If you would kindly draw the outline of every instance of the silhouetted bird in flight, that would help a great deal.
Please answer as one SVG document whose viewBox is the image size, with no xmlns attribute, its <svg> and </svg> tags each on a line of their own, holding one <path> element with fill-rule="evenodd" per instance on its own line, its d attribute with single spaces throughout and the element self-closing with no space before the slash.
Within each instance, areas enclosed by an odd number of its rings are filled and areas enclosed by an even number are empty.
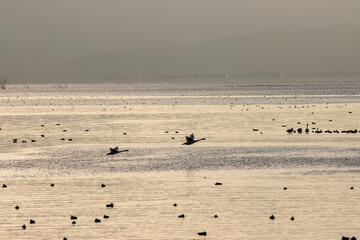
<svg viewBox="0 0 360 240">
<path fill-rule="evenodd" d="M 118 153 L 125 152 L 129 151 L 127 150 L 119 150 L 118 146 L 114 147 L 116 148 L 109 148 L 110 152 L 106 154 L 109 155 L 114 155 Z"/>
<path fill-rule="evenodd" d="M 191 136 L 187 136 L 185 137 L 186 141 L 186 142 L 181 145 L 190 145 L 197 142 L 202 140 L 206 140 L 207 139 L 203 138 L 196 140 L 194 138 L 194 134 L 189 135 Z"/>
</svg>

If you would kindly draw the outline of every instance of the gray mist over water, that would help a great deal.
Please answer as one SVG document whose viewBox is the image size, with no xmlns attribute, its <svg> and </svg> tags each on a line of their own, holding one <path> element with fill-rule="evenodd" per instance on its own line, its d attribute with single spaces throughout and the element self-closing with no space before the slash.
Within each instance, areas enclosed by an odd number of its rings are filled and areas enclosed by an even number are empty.
<svg viewBox="0 0 360 240">
<path fill-rule="evenodd" d="M 180 81 L 185 78 L 201 78 L 219 81 L 227 77 L 234 79 L 278 78 L 281 73 L 286 77 L 358 77 L 360 55 L 358 44 L 360 39 L 359 16 L 360 2 L 319 1 L 311 2 L 278 0 L 274 1 L 215 1 L 211 0 L 189 1 L 92 1 L 51 1 L 37 0 L 35 1 L 0 1 L 0 79 L 7 77 L 9 83 L 45 83 L 62 82 L 69 83 L 80 82 L 87 83 L 160 80 Z"/>
</svg>

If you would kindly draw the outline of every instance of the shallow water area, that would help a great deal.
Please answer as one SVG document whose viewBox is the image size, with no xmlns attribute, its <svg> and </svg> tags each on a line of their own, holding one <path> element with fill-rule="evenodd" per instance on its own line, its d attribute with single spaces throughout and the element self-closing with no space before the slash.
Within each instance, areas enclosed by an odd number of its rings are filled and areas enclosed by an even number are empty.
<svg viewBox="0 0 360 240">
<path fill-rule="evenodd" d="M 278 239 L 339 239 L 343 235 L 359 235 L 358 222 L 359 209 L 355 207 L 359 204 L 359 175 L 351 176 L 347 174 L 323 175 L 304 175 L 289 171 L 267 170 L 252 171 L 244 170 L 219 171 L 181 171 L 126 173 L 119 174 L 115 177 L 17 179 L 8 180 L 8 189 L 2 189 L 1 210 L 7 220 L 0 223 L 4 239 L 61 239 L 65 236 L 69 239 L 231 239 L 257 239 L 261 238 Z M 202 230 L 208 233 L 206 238 L 196 235 Z M 70 215 L 77 216 L 76 224 L 71 224 Z M 106 208 L 105 204 L 114 203 L 114 208 Z M 29 219 L 34 219 L 37 224 L 28 224 Z M 26 230 L 20 229 L 24 222 L 27 226 Z M 101 223 L 94 223 L 95 218 L 101 219 Z M 275 215 L 275 220 L 270 220 L 269 215 Z M 214 182 L 220 182 L 224 185 L 216 186 Z M 104 214 L 109 216 L 109 220 L 102 218 Z M 20 210 L 13 209 L 18 203 Z M 186 218 L 178 218 L 183 213 Z M 100 183 L 104 183 L 106 187 L 102 188 Z M 55 187 L 49 187 L 54 181 Z M 289 220 L 294 215 L 295 221 Z M 355 190 L 348 189 L 354 185 Z M 285 185 L 288 190 L 282 190 Z"/>
<path fill-rule="evenodd" d="M 9 89 L 0 92 L 0 179 L 8 188 L 1 188 L 0 210 L 4 220 L 0 225 L 0 239 L 124 239 L 338 239 L 343 235 L 360 237 L 358 229 L 359 203 L 359 132 L 360 98 L 355 93 L 359 84 L 355 80 L 309 82 L 304 80 L 300 82 L 279 82 L 275 81 L 213 84 L 206 83 L 173 84 L 167 83 L 68 85 L 9 85 Z M 191 145 L 183 145 L 186 135 L 195 134 L 196 139 L 207 138 Z M 129 151 L 107 156 L 109 146 Z M 71 224 L 70 215 L 77 215 L 76 224 Z M 209 234 L 205 237 L 196 234 L 203 231 Z M 105 208 L 113 201 L 115 208 Z M 29 224 L 29 219 L 34 219 L 37 223 Z M 101 223 L 94 223 L 95 218 L 101 219 Z M 272 215 L 276 217 L 272 222 L 268 217 Z M 26 230 L 20 229 L 23 224 L 27 226 Z M 109 215 L 109 219 L 103 219 L 104 214 Z M 224 185 L 214 185 L 219 181 Z M 178 218 L 183 213 L 186 218 Z M 292 128 L 291 134 L 285 131 Z M 13 208 L 18 204 L 20 209 Z"/>
</svg>

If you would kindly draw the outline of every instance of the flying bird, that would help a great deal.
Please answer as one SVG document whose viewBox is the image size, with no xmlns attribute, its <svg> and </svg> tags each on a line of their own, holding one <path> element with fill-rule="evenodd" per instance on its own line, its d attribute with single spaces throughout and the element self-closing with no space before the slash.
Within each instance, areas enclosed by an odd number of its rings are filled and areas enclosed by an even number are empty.
<svg viewBox="0 0 360 240">
<path fill-rule="evenodd" d="M 194 134 L 189 135 L 191 136 L 187 136 L 185 137 L 186 141 L 186 142 L 181 145 L 190 145 L 194 143 L 202 140 L 207 140 L 204 138 L 200 138 L 202 139 L 195 140 L 194 135 Z"/>
<path fill-rule="evenodd" d="M 119 150 L 118 146 L 114 147 L 116 148 L 109 148 L 110 152 L 106 154 L 108 155 L 112 155 L 123 152 L 127 152 L 129 150 Z"/>
</svg>

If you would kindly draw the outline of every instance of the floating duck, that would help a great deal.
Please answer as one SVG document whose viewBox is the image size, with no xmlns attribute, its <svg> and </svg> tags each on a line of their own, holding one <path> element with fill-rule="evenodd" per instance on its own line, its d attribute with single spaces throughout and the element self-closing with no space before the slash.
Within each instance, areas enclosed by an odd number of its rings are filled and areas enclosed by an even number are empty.
<svg viewBox="0 0 360 240">
<path fill-rule="evenodd" d="M 114 206 L 114 204 L 112 203 L 108 204 L 107 203 L 106 207 L 111 208 L 115 207 Z"/>
</svg>

